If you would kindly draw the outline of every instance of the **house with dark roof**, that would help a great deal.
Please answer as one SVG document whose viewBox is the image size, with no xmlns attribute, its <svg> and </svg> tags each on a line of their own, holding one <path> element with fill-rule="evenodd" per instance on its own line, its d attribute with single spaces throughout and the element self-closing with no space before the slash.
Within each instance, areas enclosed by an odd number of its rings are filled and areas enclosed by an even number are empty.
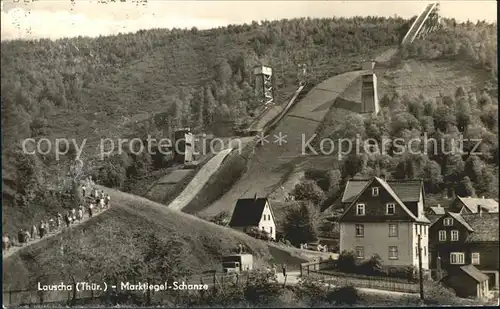
<svg viewBox="0 0 500 309">
<path fill-rule="evenodd" d="M 344 204 L 344 212 L 339 219 L 340 229 L 340 251 L 353 251 L 358 259 L 367 259 L 377 253 L 382 259 L 384 264 L 390 266 L 418 266 L 419 250 L 422 255 L 422 269 L 428 269 L 428 229 L 430 222 L 424 213 L 424 189 L 422 180 L 396 181 L 387 181 L 381 178 L 374 177 L 370 179 L 355 179 L 349 180 L 343 193 L 342 200 Z M 420 249 L 417 245 L 420 237 Z"/>
<path fill-rule="evenodd" d="M 432 207 L 428 207 L 427 214 L 434 215 L 444 215 L 446 213 L 446 209 L 440 205 Z"/>
<path fill-rule="evenodd" d="M 438 266 L 447 272 L 452 273 L 456 272 L 459 267 L 471 264 L 489 277 L 489 288 L 499 288 L 499 213 L 485 213 L 481 212 L 473 214 L 462 214 L 449 212 L 436 218 L 438 219 L 433 218 L 429 232 L 430 260 L 430 268 L 435 270 Z"/>
<path fill-rule="evenodd" d="M 450 206 L 450 211 L 462 214 L 478 213 L 480 209 L 482 212 L 499 213 L 499 206 L 498 202 L 493 199 L 482 197 L 483 198 L 465 197 L 461 197 L 457 196 Z"/>
<path fill-rule="evenodd" d="M 469 264 L 457 268 L 456 271 L 448 275 L 442 282 L 456 291 L 457 296 L 466 298 L 467 297 L 472 297 L 481 298 L 488 297 L 489 295 L 488 277 L 480 271 L 474 266 Z"/>
<path fill-rule="evenodd" d="M 258 198 L 256 194 L 254 198 L 243 198 L 238 200 L 235 206 L 229 225 L 232 228 L 245 232 L 250 232 L 251 230 L 256 228 L 269 234 L 272 239 L 276 239 L 276 228 L 275 217 L 268 199 L 266 198 Z"/>
</svg>

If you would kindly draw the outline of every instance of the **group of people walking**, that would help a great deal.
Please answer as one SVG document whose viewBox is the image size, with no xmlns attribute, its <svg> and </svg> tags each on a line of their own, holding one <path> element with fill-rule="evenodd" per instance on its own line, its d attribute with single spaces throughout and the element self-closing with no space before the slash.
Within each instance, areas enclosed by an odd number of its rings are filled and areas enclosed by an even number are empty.
<svg viewBox="0 0 500 309">
<path fill-rule="evenodd" d="M 17 243 L 21 246 L 37 238 L 41 239 L 50 233 L 60 231 L 65 225 L 68 229 L 72 225 L 81 222 L 85 216 L 89 218 L 93 216 L 97 212 L 105 210 L 110 207 L 110 196 L 103 191 L 104 190 L 91 189 L 89 194 L 87 195 L 88 187 L 84 185 L 81 188 L 82 197 L 85 202 L 86 206 L 80 204 L 78 208 L 74 208 L 65 212 L 64 214 L 59 213 L 53 218 L 46 218 L 42 220 L 28 229 L 20 229 L 17 236 Z M 8 234 L 4 233 L 2 239 L 4 252 L 13 246 L 14 242 Z"/>
</svg>

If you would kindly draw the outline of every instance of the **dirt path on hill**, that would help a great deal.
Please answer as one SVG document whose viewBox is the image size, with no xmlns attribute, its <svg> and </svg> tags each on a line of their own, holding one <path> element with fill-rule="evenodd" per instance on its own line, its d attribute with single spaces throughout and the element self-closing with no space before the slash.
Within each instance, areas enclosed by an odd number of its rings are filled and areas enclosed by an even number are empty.
<svg viewBox="0 0 500 309">
<path fill-rule="evenodd" d="M 68 228 L 63 221 L 63 227 L 57 230 L 48 233 L 45 237 L 41 238 L 37 238 L 30 241 L 22 246 L 18 244 L 14 246 L 3 252 L 3 259 L 5 259 L 24 249 L 42 241 L 44 241 L 62 233 L 64 231 L 66 231 L 82 224 L 98 216 L 106 211 L 106 209 L 100 211 L 96 211 L 91 218 L 87 215 L 89 214 L 85 212 L 82 220 L 77 222 L 76 224 L 71 224 Z"/>
</svg>

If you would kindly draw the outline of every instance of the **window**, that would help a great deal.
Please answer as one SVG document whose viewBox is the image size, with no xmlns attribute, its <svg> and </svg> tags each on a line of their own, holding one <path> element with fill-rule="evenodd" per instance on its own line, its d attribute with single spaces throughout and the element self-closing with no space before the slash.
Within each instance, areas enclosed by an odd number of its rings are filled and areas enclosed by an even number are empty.
<svg viewBox="0 0 500 309">
<path fill-rule="evenodd" d="M 415 257 L 418 258 L 419 253 L 420 255 L 419 251 L 418 246 L 415 246 L 415 255 L 416 253 Z"/>
<path fill-rule="evenodd" d="M 396 224 L 389 224 L 389 237 L 398 237 L 398 225 Z"/>
<path fill-rule="evenodd" d="M 458 252 L 454 252 L 450 253 L 450 264 L 464 264 L 464 253 Z"/>
<path fill-rule="evenodd" d="M 388 203 L 386 206 L 386 214 L 391 215 L 395 213 L 395 204 L 393 203 Z"/>
<path fill-rule="evenodd" d="M 270 226 L 270 234 L 272 234 L 273 230 L 272 226 L 271 228 Z"/>
<path fill-rule="evenodd" d="M 389 249 L 389 259 L 393 260 L 398 259 L 398 250 L 397 246 L 390 246 Z"/>
<path fill-rule="evenodd" d="M 479 265 L 480 263 L 480 253 L 476 252 L 473 252 L 471 255 L 471 263 L 474 265 Z"/>
<path fill-rule="evenodd" d="M 372 190 L 372 196 L 377 197 L 375 196 L 379 196 L 379 188 L 377 187 L 373 187 Z"/>
<path fill-rule="evenodd" d="M 356 257 L 359 259 L 364 259 L 364 247 L 360 246 L 357 246 L 356 249 Z"/>
<path fill-rule="evenodd" d="M 458 241 L 459 239 L 459 231 L 457 230 L 452 230 L 451 233 L 451 240 L 454 241 Z"/>
<path fill-rule="evenodd" d="M 427 250 L 425 245 L 423 249 L 424 249 L 424 257 L 428 256 L 427 255 Z"/>
<path fill-rule="evenodd" d="M 439 241 L 446 241 L 446 231 L 444 230 L 440 230 L 438 233 L 439 237 Z"/>
<path fill-rule="evenodd" d="M 365 215 L 365 204 L 357 204 L 356 209 L 356 215 Z"/>
<path fill-rule="evenodd" d="M 424 237 L 427 233 L 427 226 L 424 226 L 423 229 L 423 231 Z"/>
<path fill-rule="evenodd" d="M 360 224 L 356 224 L 355 227 L 356 237 L 364 237 L 364 225 Z"/>
<path fill-rule="evenodd" d="M 443 221 L 444 226 L 452 226 L 453 224 L 453 219 L 451 218 L 445 218 Z"/>
</svg>

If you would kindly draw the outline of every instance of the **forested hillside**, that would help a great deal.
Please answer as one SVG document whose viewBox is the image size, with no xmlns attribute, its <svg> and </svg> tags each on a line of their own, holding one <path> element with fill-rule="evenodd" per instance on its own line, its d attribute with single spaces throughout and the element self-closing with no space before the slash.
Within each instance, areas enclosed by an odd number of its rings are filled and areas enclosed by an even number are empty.
<svg viewBox="0 0 500 309">
<path fill-rule="evenodd" d="M 11 41 L 1 43 L 1 73 L 3 177 L 4 223 L 11 227 L 19 221 L 36 218 L 66 205 L 65 201 L 54 198 L 53 190 L 64 190 L 61 185 L 68 170 L 67 164 L 72 157 L 56 162 L 53 154 L 31 156 L 20 153 L 20 141 L 25 138 L 58 137 L 81 140 L 88 139 L 85 147 L 84 158 L 92 156 L 98 138 L 116 138 L 125 136 L 144 137 L 148 134 L 155 136 L 168 136 L 174 127 L 189 126 L 200 132 L 213 131 L 226 120 L 233 121 L 236 127 L 242 127 L 250 120 L 259 103 L 254 98 L 252 68 L 257 64 L 273 66 L 278 98 L 287 96 L 296 83 L 297 64 L 304 63 L 308 65 L 309 81 L 313 84 L 329 76 L 360 68 L 361 62 L 372 57 L 388 46 L 397 46 L 409 26 L 409 21 L 399 18 L 294 19 L 233 26 L 203 31 L 198 30 L 158 29 L 107 37 L 91 38 L 81 37 L 61 40 Z M 457 24 L 452 19 L 446 29 L 402 51 L 402 58 L 465 60 L 491 72 L 492 78 L 496 78 L 496 26 L 483 23 L 471 24 Z M 126 153 L 100 163 L 101 171 L 92 171 L 106 185 L 121 187 L 128 178 L 146 174 L 161 165 L 148 156 L 136 156 Z M 483 127 L 494 133 L 494 118 L 492 110 L 480 118 L 491 124 Z M 489 109 L 495 110 L 497 102 L 496 98 L 490 98 Z M 482 98 L 482 93 L 475 98 Z"/>
</svg>

